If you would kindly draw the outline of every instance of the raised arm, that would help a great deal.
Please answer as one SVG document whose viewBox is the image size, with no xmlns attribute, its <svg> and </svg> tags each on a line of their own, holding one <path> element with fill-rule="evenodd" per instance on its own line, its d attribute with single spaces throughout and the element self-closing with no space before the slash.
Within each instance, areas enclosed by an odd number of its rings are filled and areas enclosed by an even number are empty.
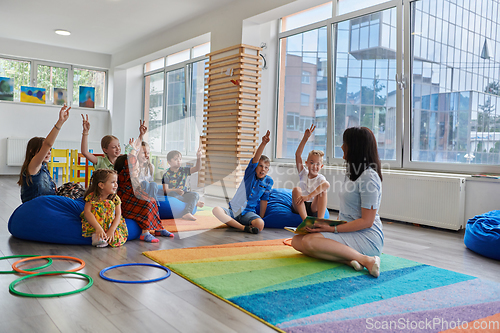
<svg viewBox="0 0 500 333">
<path fill-rule="evenodd" d="M 303 152 L 305 146 L 308 140 L 315 129 L 315 125 L 313 123 L 310 128 L 306 129 L 303 137 L 297 149 L 295 154 L 296 166 L 299 173 L 303 170 L 304 166 L 303 165 L 303 161 L 301 156 Z"/>
<path fill-rule="evenodd" d="M 140 119 L 139 135 L 138 140 L 139 144 L 142 144 L 143 139 L 145 134 L 146 134 L 148 129 L 145 125 L 145 121 L 141 121 Z"/>
<path fill-rule="evenodd" d="M 201 171 L 201 162 L 202 152 L 201 147 L 199 147 L 196 154 L 197 160 L 195 166 L 191 167 L 190 169 L 190 173 L 192 174 L 198 172 L 200 169 Z"/>
<path fill-rule="evenodd" d="M 82 115 L 83 125 L 82 123 L 83 129 L 82 133 L 81 146 L 81 151 L 87 160 L 94 164 L 98 163 L 97 162 L 97 157 L 88 151 L 88 138 L 90 127 L 90 123 L 88 120 L 88 114 L 85 115 L 81 114 Z"/>
<path fill-rule="evenodd" d="M 37 152 L 28 165 L 28 173 L 31 175 L 35 175 L 40 169 L 45 158 L 52 147 L 63 125 L 69 117 L 69 110 L 72 108 L 65 105 L 59 110 L 59 116 L 58 120 L 45 139 L 38 153 Z"/>
<path fill-rule="evenodd" d="M 139 154 L 139 150 L 141 149 L 143 138 L 145 134 L 147 131 L 147 127 L 144 125 L 145 121 L 140 120 L 139 135 L 136 141 L 134 138 L 129 139 L 129 144 L 126 146 L 125 151 L 129 154 L 137 156 Z"/>
<path fill-rule="evenodd" d="M 270 132 L 268 129 L 264 137 L 263 135 L 262 142 L 259 146 L 253 158 L 252 163 L 258 163 L 266 145 L 270 142 Z"/>
</svg>

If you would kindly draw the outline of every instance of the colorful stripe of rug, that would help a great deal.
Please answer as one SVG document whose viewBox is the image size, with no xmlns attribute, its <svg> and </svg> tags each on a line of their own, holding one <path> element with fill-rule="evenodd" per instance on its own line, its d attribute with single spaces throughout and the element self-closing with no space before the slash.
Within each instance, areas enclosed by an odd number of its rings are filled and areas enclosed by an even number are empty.
<svg viewBox="0 0 500 333">
<path fill-rule="evenodd" d="M 196 219 L 195 221 L 180 219 L 166 219 L 162 220 L 163 227 L 170 232 L 181 232 L 201 230 L 206 230 L 218 228 L 227 228 L 227 225 L 219 221 L 212 213 L 212 208 L 205 206 L 198 209 L 195 215 Z"/>
<path fill-rule="evenodd" d="M 393 256 L 381 255 L 381 273 L 378 279 L 373 278 L 366 270 L 358 272 L 345 265 L 307 257 L 283 244 L 283 240 L 271 240 L 190 248 L 144 252 L 145 255 L 220 298 L 251 314 L 279 331 L 294 332 L 378 332 L 398 331 L 419 332 L 474 332 L 473 327 L 500 325 L 500 284 Z"/>
</svg>

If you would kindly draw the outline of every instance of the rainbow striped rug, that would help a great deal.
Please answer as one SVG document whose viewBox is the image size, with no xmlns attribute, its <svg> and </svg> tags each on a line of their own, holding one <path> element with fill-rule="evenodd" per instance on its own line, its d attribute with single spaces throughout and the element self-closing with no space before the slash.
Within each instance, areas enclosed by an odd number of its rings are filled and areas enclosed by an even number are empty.
<svg viewBox="0 0 500 333">
<path fill-rule="evenodd" d="M 447 270 L 388 255 L 381 255 L 381 273 L 378 279 L 371 277 L 366 270 L 358 272 L 344 265 L 306 257 L 283 243 L 282 239 L 191 248 L 143 252 L 146 256 L 163 265 L 216 296 L 234 305 L 280 331 L 291 332 L 464 332 L 500 332 L 500 284 Z"/>
</svg>

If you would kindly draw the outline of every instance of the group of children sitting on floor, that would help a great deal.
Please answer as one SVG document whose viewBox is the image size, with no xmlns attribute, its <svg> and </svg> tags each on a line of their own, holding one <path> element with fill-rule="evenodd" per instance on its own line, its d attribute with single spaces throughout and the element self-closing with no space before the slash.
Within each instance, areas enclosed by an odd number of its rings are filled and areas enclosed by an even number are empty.
<svg viewBox="0 0 500 333">
<path fill-rule="evenodd" d="M 71 107 L 64 105 L 60 110 L 58 120 L 46 138 L 36 137 L 29 140 L 26 151 L 26 156 L 20 174 L 18 183 L 21 187 L 21 199 L 23 203 L 42 195 L 62 195 L 75 199 L 84 197 L 85 203 L 84 210 L 81 214 L 83 237 L 92 237 L 92 245 L 99 247 L 111 246 L 116 247 L 123 245 L 127 239 L 128 233 L 124 217 L 132 219 L 138 223 L 142 230 L 141 240 L 154 243 L 159 241 L 155 236 L 173 237 L 173 234 L 163 228 L 159 214 L 157 198 L 158 187 L 154 180 L 154 168 L 149 159 L 149 145 L 142 140 L 148 129 L 141 121 L 138 140 L 131 139 L 126 149 L 127 154 L 122 155 L 119 139 L 111 135 L 104 136 L 100 143 L 105 156 L 96 156 L 88 151 L 88 137 L 91 126 L 87 116 L 83 117 L 83 128 L 81 144 L 82 153 L 95 167 L 89 187 L 86 191 L 80 184 L 66 183 L 57 188 L 47 168 L 47 164 L 50 160 L 52 147 L 61 128 L 68 118 Z M 265 147 L 270 140 L 270 133 L 268 130 L 253 158 L 246 168 L 243 181 L 227 208 L 215 207 L 212 212 L 220 221 L 230 226 L 257 235 L 264 227 L 264 217 L 273 183 L 272 178 L 268 174 L 270 163 L 269 158 L 262 154 Z M 323 152 L 313 149 L 309 154 L 304 168 L 301 154 L 315 127 L 306 130 L 296 153 L 296 164 L 300 179 L 299 186 L 292 191 L 293 211 L 300 214 L 302 220 L 308 215 L 324 216 L 326 210 L 328 182 L 319 172 L 323 166 Z M 200 170 L 202 153 L 199 148 L 196 155 L 197 159 L 195 167 L 181 167 L 182 155 L 179 151 L 170 151 L 166 157 L 170 167 L 163 176 L 162 181 L 164 195 L 173 197 L 185 202 L 186 206 L 182 214 L 182 219 L 197 220 L 192 214 L 196 205 L 203 208 L 198 193 L 190 191 L 187 182 L 188 176 Z M 260 216 L 256 212 L 257 205 L 260 205 Z"/>
</svg>

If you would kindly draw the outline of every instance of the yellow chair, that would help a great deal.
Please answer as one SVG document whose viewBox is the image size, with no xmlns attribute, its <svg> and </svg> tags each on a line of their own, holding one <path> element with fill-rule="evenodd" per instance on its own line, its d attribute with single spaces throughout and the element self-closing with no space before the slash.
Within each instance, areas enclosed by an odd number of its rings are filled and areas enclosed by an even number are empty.
<svg viewBox="0 0 500 333">
<path fill-rule="evenodd" d="M 89 187 L 88 186 L 89 180 L 89 176 L 94 169 L 94 168 L 91 164 L 90 166 L 88 161 L 83 154 L 77 152 L 77 150 L 72 150 L 71 153 L 70 177 L 70 181 L 75 182 L 85 182 L 85 188 Z M 81 172 L 83 172 L 85 176 L 81 176 Z"/>
<path fill-rule="evenodd" d="M 85 170 L 85 165 L 80 163 L 80 155 L 84 156 L 80 154 L 79 155 L 78 150 L 71 150 L 71 154 L 70 155 L 71 159 L 70 166 L 70 181 L 73 182 L 78 183 L 83 182 L 85 181 L 85 177 L 80 177 L 80 172 Z"/>
<path fill-rule="evenodd" d="M 53 175 L 53 169 L 56 168 L 62 168 L 62 182 L 64 183 L 68 182 L 69 174 L 70 160 L 69 153 L 69 149 L 52 149 L 51 153 L 51 157 L 49 163 L 48 162 L 48 167 L 50 175 Z M 65 158 L 65 160 L 63 161 L 58 161 L 54 160 L 57 158 Z"/>
</svg>

